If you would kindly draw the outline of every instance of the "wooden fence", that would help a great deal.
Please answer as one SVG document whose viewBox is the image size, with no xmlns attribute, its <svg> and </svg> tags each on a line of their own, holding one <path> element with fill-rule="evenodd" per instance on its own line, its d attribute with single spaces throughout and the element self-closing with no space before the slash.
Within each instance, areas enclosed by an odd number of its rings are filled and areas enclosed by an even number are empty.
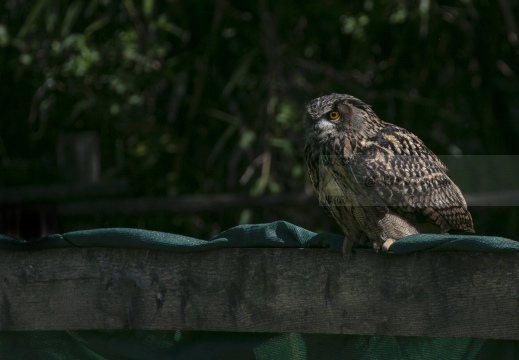
<svg viewBox="0 0 519 360">
<path fill-rule="evenodd" d="M 108 329 L 169 329 L 247 332 L 278 332 L 391 335 L 440 337 L 471 337 L 491 339 L 519 339 L 519 253 L 440 253 L 426 252 L 403 255 L 380 255 L 368 250 L 358 250 L 353 260 L 345 264 L 340 254 L 323 249 L 226 249 L 194 253 L 179 253 L 132 249 L 96 248 L 69 248 L 32 251 L 0 251 L 0 331 Z"/>
</svg>

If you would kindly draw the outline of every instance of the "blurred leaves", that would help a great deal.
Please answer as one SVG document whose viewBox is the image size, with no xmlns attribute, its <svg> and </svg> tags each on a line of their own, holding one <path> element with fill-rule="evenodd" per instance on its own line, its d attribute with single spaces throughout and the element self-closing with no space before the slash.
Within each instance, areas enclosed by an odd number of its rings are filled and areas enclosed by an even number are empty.
<svg viewBox="0 0 519 360">
<path fill-rule="evenodd" d="M 6 114 L 0 123 L 1 158 L 34 161 L 53 153 L 58 134 L 93 129 L 100 136 L 104 177 L 129 177 L 134 195 L 150 195 L 223 192 L 275 193 L 303 189 L 305 180 L 302 155 L 304 143 L 303 105 L 313 97 L 332 92 L 348 92 L 370 103 L 381 118 L 405 127 L 419 135 L 433 151 L 440 153 L 489 154 L 518 153 L 519 121 L 519 60 L 515 40 L 519 10 L 518 0 L 502 0 L 497 4 L 481 1 L 429 1 L 404 2 L 396 0 L 347 2 L 333 0 L 317 2 L 229 1 L 197 2 L 182 0 L 159 2 L 151 0 L 111 0 L 39 1 L 13 0 L 4 2 L 0 14 L 0 77 L 0 101 Z M 4 176 L 0 184 L 11 184 L 20 178 Z M 242 213 L 242 219 L 250 219 L 250 213 Z M 6 166 L 2 174 L 11 174 Z"/>
</svg>

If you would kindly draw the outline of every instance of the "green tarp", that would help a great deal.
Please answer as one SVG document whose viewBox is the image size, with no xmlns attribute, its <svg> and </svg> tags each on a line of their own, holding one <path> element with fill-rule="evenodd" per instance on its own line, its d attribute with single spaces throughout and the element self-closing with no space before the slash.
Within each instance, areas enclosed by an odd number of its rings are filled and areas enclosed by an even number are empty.
<svg viewBox="0 0 519 360">
<path fill-rule="evenodd" d="M 318 234 L 284 221 L 277 221 L 272 223 L 244 225 L 234 227 L 224 231 L 208 241 L 181 235 L 140 229 L 120 228 L 114 228 L 87 230 L 51 235 L 35 241 L 27 241 L 0 234 L 0 249 L 29 248 L 33 249 L 48 248 L 79 247 L 110 247 L 151 249 L 165 251 L 186 252 L 203 251 L 224 248 L 251 248 L 266 247 L 299 248 L 303 247 L 314 248 L 328 248 L 332 251 L 340 251 L 343 239 L 342 235 L 327 233 Z M 419 251 L 433 251 L 504 252 L 519 251 L 519 242 L 499 237 L 471 235 L 454 235 L 418 234 L 409 236 L 394 243 L 391 247 L 389 254 L 401 254 Z"/>
<path fill-rule="evenodd" d="M 474 339 L 308 334 L 239 333 L 178 331 L 101 331 L 0 332 L 0 359 L 208 359 L 384 359 L 519 359 L 519 341 Z M 327 248 L 331 251 L 340 251 L 343 236 L 335 234 L 318 234 L 283 221 L 268 224 L 242 225 L 227 230 L 207 241 L 180 235 L 136 229 L 102 229 L 79 231 L 53 235 L 34 241 L 28 241 L 0 235 L 0 249 L 33 249 L 67 247 L 111 247 L 152 249 L 164 251 L 189 252 L 224 248 L 247 247 L 304 247 Z M 497 237 L 422 234 L 407 237 L 393 244 L 387 256 L 418 251 L 445 251 L 508 252 L 519 251 L 519 242 Z"/>
</svg>

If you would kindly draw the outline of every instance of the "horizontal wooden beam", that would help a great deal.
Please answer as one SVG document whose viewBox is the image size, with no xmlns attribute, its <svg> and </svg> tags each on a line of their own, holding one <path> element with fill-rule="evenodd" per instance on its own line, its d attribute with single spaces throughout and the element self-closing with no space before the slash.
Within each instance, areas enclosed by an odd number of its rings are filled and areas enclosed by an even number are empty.
<svg viewBox="0 0 519 360">
<path fill-rule="evenodd" d="M 85 182 L 29 186 L 13 187 L 0 189 L 0 204 L 22 204 L 45 203 L 54 203 L 66 201 L 70 201 L 70 199 L 113 196 L 118 195 L 122 195 L 128 192 L 129 182 L 127 179 L 113 179 L 95 183 Z"/>
<path fill-rule="evenodd" d="M 469 206 L 477 207 L 478 206 L 492 207 L 497 206 L 519 206 L 519 190 L 503 190 L 501 191 L 484 192 L 476 193 L 470 193 L 465 195 L 465 198 Z"/>
<path fill-rule="evenodd" d="M 380 255 L 368 250 L 359 250 L 350 262 L 344 263 L 341 254 L 322 249 L 226 249 L 197 253 L 174 253 L 132 249 L 94 248 L 76 248 L 33 251 L 0 251 L 0 330 L 18 331 L 39 330 L 122 329 L 173 329 L 248 332 L 283 332 L 341 334 L 356 334 L 519 339 L 519 254 L 495 253 L 415 253 L 407 255 Z"/>
<path fill-rule="evenodd" d="M 73 202 L 59 203 L 58 208 L 59 214 L 63 216 L 75 216 L 89 214 L 111 213 L 122 214 L 145 213 L 161 211 L 174 212 L 219 211 L 224 209 L 281 205 L 298 206 L 308 205 L 317 206 L 318 200 L 314 193 L 295 192 L 291 193 L 276 194 L 257 196 L 251 196 L 247 194 L 220 194 L 198 195 L 185 195 L 173 197 L 156 197 L 85 200 Z M 519 206 L 519 191 L 510 191 L 467 194 L 466 199 L 469 206 Z"/>
<path fill-rule="evenodd" d="M 318 205 L 317 197 L 312 193 L 308 194 L 301 192 L 296 193 L 291 193 L 257 196 L 251 196 L 247 194 L 221 194 L 199 195 L 187 195 L 172 197 L 152 197 L 134 198 L 114 199 L 83 201 L 64 203 L 58 205 L 58 211 L 61 216 L 75 216 L 89 214 L 111 213 L 124 214 L 158 212 L 164 211 L 173 212 L 219 211 L 232 208 L 241 208 L 265 206 L 286 205 Z"/>
<path fill-rule="evenodd" d="M 315 193 L 298 192 L 253 196 L 246 194 L 236 193 L 183 195 L 172 197 L 111 198 L 99 199 L 106 196 L 121 195 L 127 192 L 128 184 L 126 180 L 114 180 L 97 184 L 68 184 L 0 189 L 0 204 L 40 203 L 38 202 L 56 203 L 58 213 L 62 216 L 76 216 L 92 214 L 129 214 L 167 211 L 172 212 L 220 211 L 223 209 L 285 205 L 291 206 L 318 205 L 318 201 Z M 490 192 L 465 194 L 468 205 L 472 207 L 503 206 L 519 206 L 519 190 L 507 190 Z"/>
</svg>

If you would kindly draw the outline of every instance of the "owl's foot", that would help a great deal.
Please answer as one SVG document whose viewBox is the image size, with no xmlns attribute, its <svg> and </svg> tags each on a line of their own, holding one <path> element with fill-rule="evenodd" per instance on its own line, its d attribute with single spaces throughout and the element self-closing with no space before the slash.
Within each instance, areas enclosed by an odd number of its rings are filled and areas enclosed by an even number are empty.
<svg viewBox="0 0 519 360">
<path fill-rule="evenodd" d="M 388 251 L 390 247 L 396 240 L 391 238 L 387 240 L 383 243 L 382 248 L 383 251 Z"/>
<path fill-rule="evenodd" d="M 347 262 L 353 258 L 352 252 L 352 248 L 354 243 L 354 240 L 352 240 L 347 237 L 345 237 L 343 243 L 342 249 L 343 255 L 343 259 Z"/>
</svg>

